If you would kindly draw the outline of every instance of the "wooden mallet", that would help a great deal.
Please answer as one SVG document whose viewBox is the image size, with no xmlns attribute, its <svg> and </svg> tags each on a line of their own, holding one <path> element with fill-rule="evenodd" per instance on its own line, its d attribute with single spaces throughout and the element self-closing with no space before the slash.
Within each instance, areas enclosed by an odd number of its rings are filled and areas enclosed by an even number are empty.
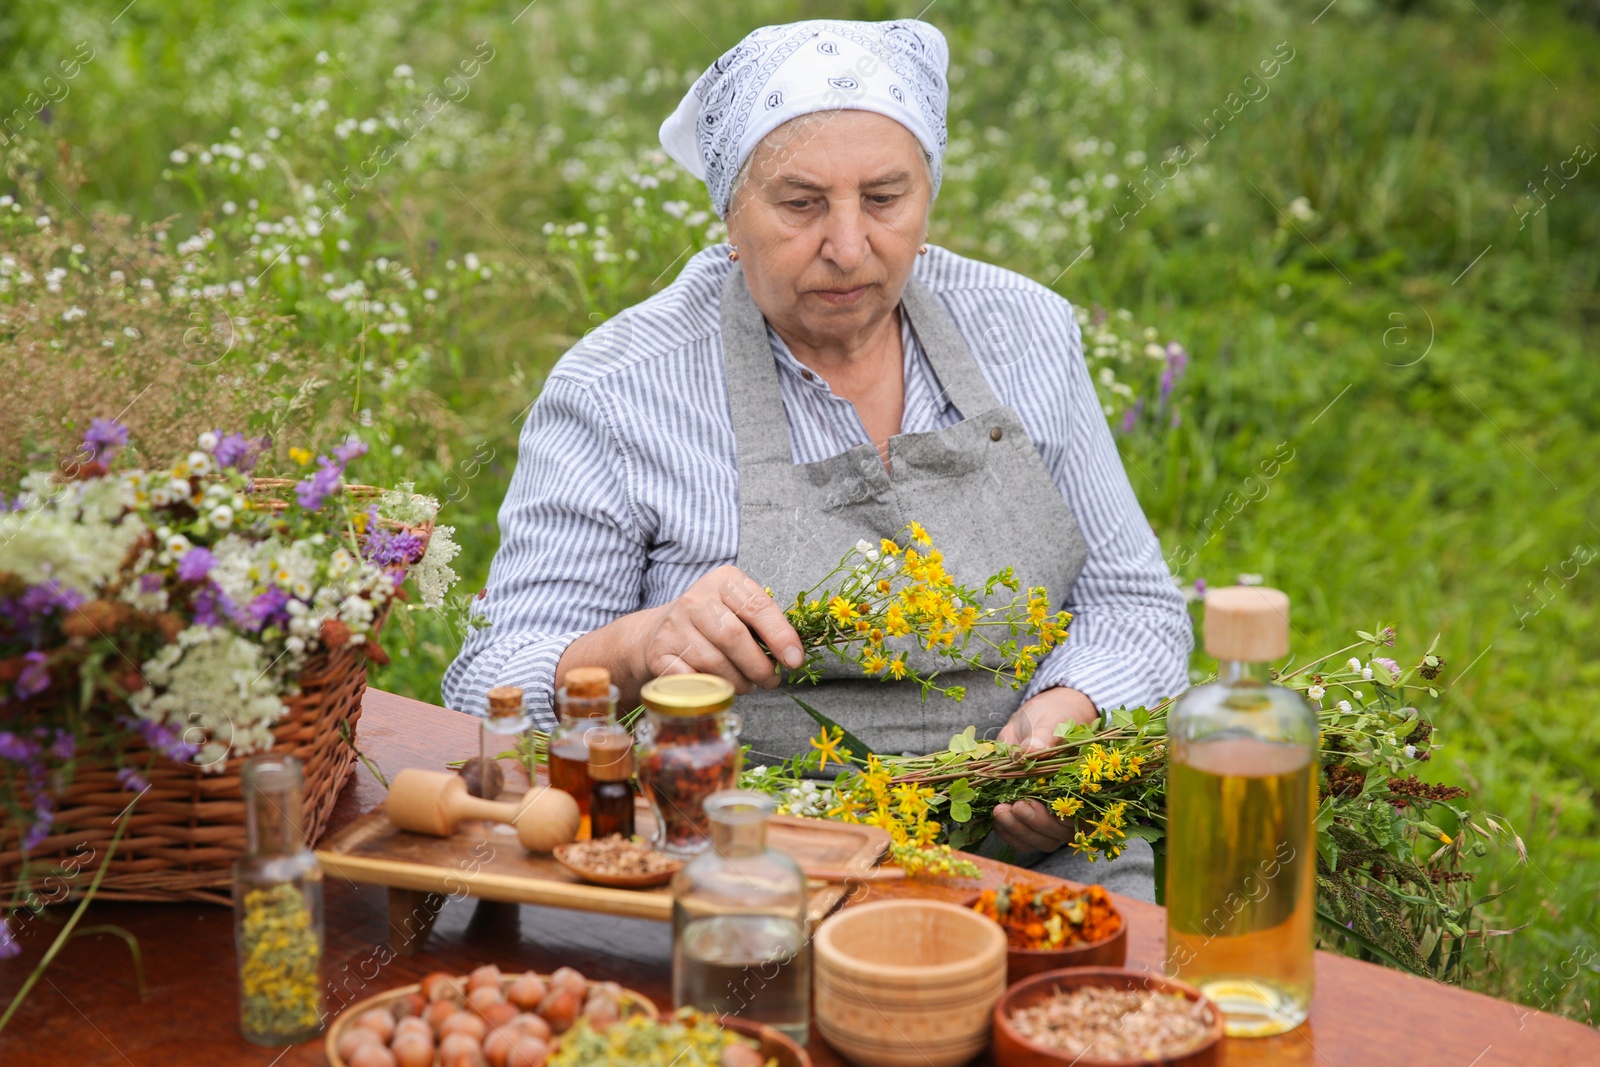
<svg viewBox="0 0 1600 1067">
<path fill-rule="evenodd" d="M 556 846 L 576 839 L 581 817 L 577 803 L 567 792 L 537 785 L 516 802 L 499 802 L 470 796 L 465 779 L 454 773 L 408 768 L 399 772 L 391 783 L 385 807 L 389 819 L 403 830 L 437 836 L 451 836 L 463 820 L 474 819 L 513 825 L 522 846 L 532 852 L 548 853 Z"/>
</svg>

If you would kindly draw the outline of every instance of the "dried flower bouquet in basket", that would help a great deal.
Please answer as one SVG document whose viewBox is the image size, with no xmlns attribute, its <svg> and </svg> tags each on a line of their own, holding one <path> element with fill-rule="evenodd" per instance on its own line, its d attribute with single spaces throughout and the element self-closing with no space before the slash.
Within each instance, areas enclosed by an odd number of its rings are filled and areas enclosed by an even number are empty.
<svg viewBox="0 0 1600 1067">
<path fill-rule="evenodd" d="M 201 434 L 195 449 L 162 468 L 131 465 L 127 430 L 113 421 L 96 419 L 78 451 L 57 469 L 38 470 L 22 478 L 19 495 L 0 497 L 0 833 L 0 851 L 20 847 L 25 856 L 50 838 L 56 803 L 82 759 L 114 765 L 131 801 L 158 757 L 219 771 L 229 758 L 269 748 L 305 665 L 320 652 L 353 645 L 382 662 L 374 633 L 408 573 L 427 604 L 437 604 L 454 578 L 452 528 L 432 525 L 438 502 L 403 488 L 387 491 L 345 484 L 345 468 L 367 449 L 354 439 L 320 457 L 294 448 L 290 458 L 306 470 L 300 479 L 255 479 L 251 470 L 271 442 L 218 431 Z"/>
</svg>

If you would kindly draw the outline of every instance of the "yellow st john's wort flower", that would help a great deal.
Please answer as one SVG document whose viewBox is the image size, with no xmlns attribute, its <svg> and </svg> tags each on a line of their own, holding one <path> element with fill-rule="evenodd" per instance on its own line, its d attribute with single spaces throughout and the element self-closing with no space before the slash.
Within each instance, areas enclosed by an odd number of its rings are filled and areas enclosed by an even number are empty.
<svg viewBox="0 0 1600 1067">
<path fill-rule="evenodd" d="M 297 464 L 301 466 L 308 465 L 314 457 L 314 454 L 308 450 L 298 447 L 291 447 L 289 451 L 290 458 Z"/>
<path fill-rule="evenodd" d="M 825 769 L 830 759 L 841 766 L 845 765 L 846 761 L 840 753 L 838 747 L 843 737 L 843 728 L 835 727 L 832 735 L 825 726 L 816 738 L 810 739 L 810 746 L 820 753 L 819 770 Z"/>
<path fill-rule="evenodd" d="M 854 604 L 842 597 L 836 596 L 829 601 L 829 612 L 837 622 L 843 625 L 849 624 L 860 614 Z"/>
<path fill-rule="evenodd" d="M 1051 807 L 1054 813 L 1061 818 L 1070 818 L 1082 808 L 1083 804 L 1080 798 L 1068 796 L 1063 796 L 1052 802 Z"/>
</svg>

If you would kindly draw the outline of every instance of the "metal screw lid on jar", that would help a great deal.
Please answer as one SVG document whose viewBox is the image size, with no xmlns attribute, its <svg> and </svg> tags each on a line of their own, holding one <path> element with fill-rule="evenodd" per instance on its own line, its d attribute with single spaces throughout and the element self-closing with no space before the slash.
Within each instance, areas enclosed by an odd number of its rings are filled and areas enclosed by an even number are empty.
<svg viewBox="0 0 1600 1067">
<path fill-rule="evenodd" d="M 655 678 L 643 686 L 640 695 L 641 702 L 647 709 L 660 715 L 684 717 L 705 715 L 732 707 L 735 693 L 732 684 L 722 678 L 710 674 L 691 673 L 667 675 Z"/>
</svg>

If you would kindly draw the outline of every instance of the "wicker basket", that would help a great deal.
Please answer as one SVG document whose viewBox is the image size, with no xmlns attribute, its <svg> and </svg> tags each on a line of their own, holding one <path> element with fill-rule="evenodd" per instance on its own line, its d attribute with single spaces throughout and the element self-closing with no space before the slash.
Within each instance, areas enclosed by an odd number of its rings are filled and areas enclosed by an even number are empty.
<svg viewBox="0 0 1600 1067">
<path fill-rule="evenodd" d="M 230 757 L 221 772 L 208 772 L 158 756 L 146 776 L 151 787 L 138 798 L 96 897 L 115 900 L 228 902 L 232 866 L 245 850 L 245 811 L 240 777 L 246 757 Z M 314 653 L 300 673 L 300 694 L 285 698 L 288 713 L 274 726 L 271 753 L 293 755 L 301 762 L 304 776 L 303 827 L 308 843 L 315 842 L 326 826 L 341 789 L 357 758 L 340 727 L 347 724 L 353 740 L 366 684 L 367 653 L 360 644 Z M 114 764 L 80 757 L 68 789 L 56 796 L 57 811 L 50 835 L 28 854 L 27 880 L 33 891 L 52 903 L 62 898 L 61 887 L 85 888 L 98 869 L 125 812 L 136 795 L 118 783 Z M 19 833 L 8 812 L 0 811 L 0 900 L 9 899 L 21 883 L 24 866 Z M 143 746 L 135 739 L 125 750 L 128 766 L 141 767 Z M 367 486 L 345 486 L 346 491 L 366 497 L 381 491 Z M 257 493 L 293 483 L 258 479 Z M 431 524 L 413 529 L 424 538 L 431 534 Z M 373 624 L 375 637 L 386 614 L 386 609 Z"/>
</svg>

